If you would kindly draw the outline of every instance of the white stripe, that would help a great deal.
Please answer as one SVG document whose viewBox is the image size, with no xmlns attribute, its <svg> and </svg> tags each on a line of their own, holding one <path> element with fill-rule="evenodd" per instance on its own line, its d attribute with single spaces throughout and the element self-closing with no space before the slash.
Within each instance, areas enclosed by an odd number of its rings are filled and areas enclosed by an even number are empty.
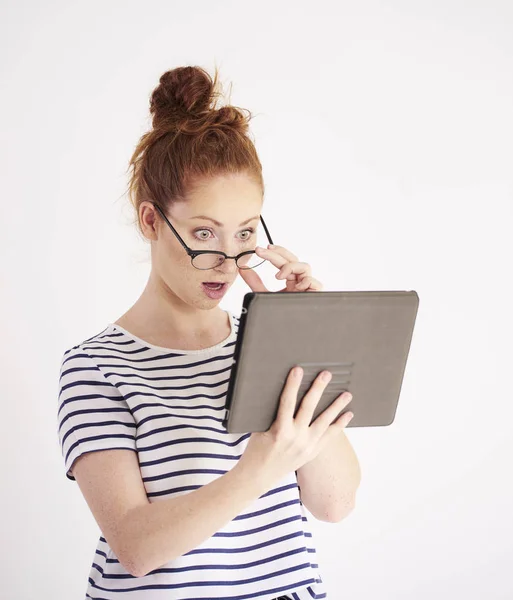
<svg viewBox="0 0 513 600">
<path fill-rule="evenodd" d="M 111 323 L 99 334 L 65 352 L 61 364 L 57 420 L 59 437 L 67 478 L 74 480 L 69 470 L 76 458 L 87 452 L 113 448 L 129 449 L 138 453 L 142 477 L 150 503 L 194 491 L 232 469 L 246 448 L 250 434 L 229 434 L 223 426 L 224 408 L 239 320 L 229 312 L 232 331 L 226 340 L 206 350 L 177 351 L 151 345 Z M 135 578 L 124 570 L 103 536 L 99 538 L 87 588 L 87 598 L 119 599 L 122 592 L 132 600 L 246 599 L 270 600 L 287 594 L 295 600 L 323 599 L 326 593 L 318 571 L 316 553 L 306 512 L 300 501 L 296 477 L 293 471 L 218 532 L 185 555 L 167 563 L 144 577 Z"/>
</svg>

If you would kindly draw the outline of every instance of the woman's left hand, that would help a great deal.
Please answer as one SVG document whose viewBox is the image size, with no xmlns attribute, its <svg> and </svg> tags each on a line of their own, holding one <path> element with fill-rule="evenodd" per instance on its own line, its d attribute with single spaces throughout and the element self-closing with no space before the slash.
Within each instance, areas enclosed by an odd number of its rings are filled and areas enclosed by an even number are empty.
<svg viewBox="0 0 513 600">
<path fill-rule="evenodd" d="M 323 287 L 319 281 L 311 276 L 311 268 L 309 264 L 303 262 L 299 262 L 297 257 L 293 253 L 281 246 L 272 245 L 265 248 L 256 247 L 256 255 L 267 260 L 281 270 L 274 276 L 278 279 L 286 279 L 286 287 L 277 291 L 282 292 L 315 291 L 322 291 Z M 269 292 L 254 269 L 239 269 L 240 275 L 248 285 L 254 292 Z"/>
</svg>

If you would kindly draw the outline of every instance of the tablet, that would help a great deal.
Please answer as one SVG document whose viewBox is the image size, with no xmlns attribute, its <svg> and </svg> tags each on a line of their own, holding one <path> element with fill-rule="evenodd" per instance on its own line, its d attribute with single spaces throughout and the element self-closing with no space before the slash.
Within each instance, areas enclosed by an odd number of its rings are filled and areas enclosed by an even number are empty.
<svg viewBox="0 0 513 600">
<path fill-rule="evenodd" d="M 420 298 L 415 291 L 317 291 L 313 292 L 257 292 L 245 293 L 228 387 L 223 424 L 229 433 L 264 432 L 271 427 L 277 415 L 281 395 L 290 371 L 296 364 L 302 367 L 303 375 L 297 396 L 295 415 L 304 396 L 321 370 L 329 370 L 333 377 L 324 390 L 313 414 L 312 422 L 346 389 L 354 396 L 338 415 L 349 410 L 355 414 L 347 427 L 387 426 L 394 422 Z"/>
</svg>

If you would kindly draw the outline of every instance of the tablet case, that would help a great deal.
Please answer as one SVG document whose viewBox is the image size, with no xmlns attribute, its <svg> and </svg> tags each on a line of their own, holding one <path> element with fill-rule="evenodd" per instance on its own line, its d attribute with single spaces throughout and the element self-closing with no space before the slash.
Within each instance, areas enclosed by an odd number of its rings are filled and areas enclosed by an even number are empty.
<svg viewBox="0 0 513 600">
<path fill-rule="evenodd" d="M 300 364 L 304 372 L 297 396 L 296 413 L 303 397 L 321 370 L 328 370 L 334 375 L 324 390 L 313 414 L 312 421 L 342 393 L 347 390 L 353 395 L 352 401 L 340 411 L 339 415 L 350 410 L 355 415 L 347 427 L 388 426 L 394 421 L 420 299 L 415 291 L 378 291 L 252 292 L 244 296 L 228 389 L 223 424 L 230 434 L 269 430 L 276 417 L 280 398 L 290 370 Z"/>
</svg>

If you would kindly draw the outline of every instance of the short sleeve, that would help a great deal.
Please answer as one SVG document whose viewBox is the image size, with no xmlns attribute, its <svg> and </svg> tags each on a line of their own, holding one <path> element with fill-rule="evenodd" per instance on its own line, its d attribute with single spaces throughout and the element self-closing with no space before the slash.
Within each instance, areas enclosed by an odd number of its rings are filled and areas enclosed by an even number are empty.
<svg viewBox="0 0 513 600">
<path fill-rule="evenodd" d="M 57 421 L 58 434 L 62 455 L 64 459 L 67 479 L 76 481 L 70 470 L 75 460 L 80 456 L 88 452 L 109 449 L 128 449 L 136 451 L 136 423 L 126 401 L 116 386 L 109 381 L 90 355 L 85 353 L 79 346 L 65 352 L 62 361 L 60 370 Z"/>
</svg>

